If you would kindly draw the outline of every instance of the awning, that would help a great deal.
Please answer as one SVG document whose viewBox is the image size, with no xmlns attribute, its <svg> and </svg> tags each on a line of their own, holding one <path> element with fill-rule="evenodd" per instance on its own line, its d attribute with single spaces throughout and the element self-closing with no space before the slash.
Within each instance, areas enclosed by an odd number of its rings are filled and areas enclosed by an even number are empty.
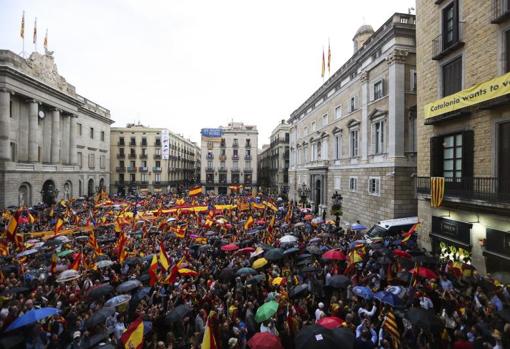
<svg viewBox="0 0 510 349">
<path fill-rule="evenodd" d="M 446 236 L 435 233 L 430 233 L 429 235 L 436 238 L 458 245 L 466 249 L 470 249 L 473 247 L 469 244 L 467 244 L 458 240 L 447 237 Z"/>
</svg>

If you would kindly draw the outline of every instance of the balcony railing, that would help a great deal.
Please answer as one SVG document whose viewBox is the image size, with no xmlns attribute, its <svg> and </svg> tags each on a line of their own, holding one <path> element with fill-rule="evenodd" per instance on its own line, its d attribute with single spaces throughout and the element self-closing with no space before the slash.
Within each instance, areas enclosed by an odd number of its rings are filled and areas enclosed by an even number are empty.
<svg viewBox="0 0 510 349">
<path fill-rule="evenodd" d="M 118 141 L 117 145 L 120 146 L 125 146 L 125 142 L 123 141 Z"/>
<path fill-rule="evenodd" d="M 126 155 L 125 153 L 119 153 L 118 155 L 117 153 L 117 158 L 120 159 L 124 159 Z"/>
<path fill-rule="evenodd" d="M 236 142 L 235 141 L 232 145 L 233 148 L 238 148 L 239 146 L 240 145 Z"/>
<path fill-rule="evenodd" d="M 148 172 L 148 167 L 140 166 L 139 168 L 139 172 Z"/>
<path fill-rule="evenodd" d="M 505 21 L 510 18 L 510 1 L 508 0 L 492 0 L 492 4 L 491 23 L 501 23 Z"/>
<path fill-rule="evenodd" d="M 252 158 L 252 156 L 250 155 L 245 155 L 244 159 L 247 160 L 251 160 Z"/>
<path fill-rule="evenodd" d="M 453 178 L 445 177 L 445 184 L 444 195 L 445 199 L 452 198 L 467 200 L 476 200 L 487 201 L 491 203 L 510 203 L 510 178 L 478 177 L 467 177 Z M 417 177 L 417 193 L 424 194 L 430 194 L 430 177 Z"/>
<path fill-rule="evenodd" d="M 240 169 L 238 168 L 232 168 L 231 171 L 233 173 L 239 173 L 240 171 Z"/>
<path fill-rule="evenodd" d="M 245 148 L 251 148 L 251 144 L 250 143 L 246 143 L 245 146 Z"/>
<path fill-rule="evenodd" d="M 126 168 L 123 166 L 119 166 L 121 167 L 116 167 L 116 172 L 122 173 L 126 171 Z"/>
<path fill-rule="evenodd" d="M 227 168 L 225 167 L 221 167 L 217 170 L 220 172 L 227 172 Z"/>
<path fill-rule="evenodd" d="M 207 157 L 208 160 L 212 160 L 214 157 L 214 155 L 212 154 L 208 154 Z"/>
<path fill-rule="evenodd" d="M 136 159 L 136 153 L 130 153 L 128 157 L 131 159 Z"/>
<path fill-rule="evenodd" d="M 244 172 L 247 173 L 251 173 L 253 171 L 251 167 L 247 168 L 249 167 L 245 168 L 244 167 Z"/>
<path fill-rule="evenodd" d="M 220 161 L 226 161 L 226 155 L 220 155 L 219 158 Z"/>
<path fill-rule="evenodd" d="M 129 144 L 131 146 L 136 146 L 136 141 L 133 142 L 132 140 Z"/>
<path fill-rule="evenodd" d="M 128 166 L 127 169 L 128 172 L 132 173 L 136 172 L 137 168 L 136 170 L 136 167 L 130 166 Z"/>
<path fill-rule="evenodd" d="M 148 157 L 148 155 L 146 154 L 140 154 L 139 158 L 140 156 L 140 159 L 147 159 Z"/>
<path fill-rule="evenodd" d="M 232 160 L 239 160 L 239 156 L 237 155 L 233 155 L 232 158 Z"/>
<path fill-rule="evenodd" d="M 214 172 L 214 167 L 208 166 L 206 168 L 206 172 Z"/>
<path fill-rule="evenodd" d="M 161 159 L 161 154 L 154 154 L 153 157 L 155 159 Z"/>
<path fill-rule="evenodd" d="M 463 23 L 459 22 L 456 29 L 452 34 L 453 38 L 447 38 L 446 33 L 442 33 L 432 40 L 432 60 L 438 60 L 444 57 L 451 52 L 463 46 L 464 45 L 463 38 Z"/>
</svg>

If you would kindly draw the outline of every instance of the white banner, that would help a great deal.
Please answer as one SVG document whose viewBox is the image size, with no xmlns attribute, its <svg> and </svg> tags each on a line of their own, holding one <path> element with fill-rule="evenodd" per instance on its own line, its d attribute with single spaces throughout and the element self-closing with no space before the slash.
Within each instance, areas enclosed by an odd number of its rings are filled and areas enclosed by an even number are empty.
<svg viewBox="0 0 510 349">
<path fill-rule="evenodd" d="M 162 155 L 162 159 L 167 160 L 169 159 L 169 131 L 165 129 L 161 132 Z"/>
</svg>

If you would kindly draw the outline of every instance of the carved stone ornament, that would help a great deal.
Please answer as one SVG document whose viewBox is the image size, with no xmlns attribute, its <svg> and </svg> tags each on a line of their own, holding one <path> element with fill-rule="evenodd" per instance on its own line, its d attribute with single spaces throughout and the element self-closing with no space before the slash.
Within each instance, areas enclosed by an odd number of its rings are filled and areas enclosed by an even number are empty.
<svg viewBox="0 0 510 349">
<path fill-rule="evenodd" d="M 396 49 L 387 57 L 387 61 L 388 65 L 390 65 L 396 63 L 400 63 L 402 64 L 406 62 L 407 57 L 409 53 L 407 50 L 397 49 Z"/>
<path fill-rule="evenodd" d="M 67 94 L 73 95 L 76 93 L 74 87 L 66 82 L 65 78 L 59 75 L 52 53 L 50 54 L 41 54 L 37 52 L 33 52 L 30 56 L 26 61 L 31 70 L 30 75 Z"/>
</svg>

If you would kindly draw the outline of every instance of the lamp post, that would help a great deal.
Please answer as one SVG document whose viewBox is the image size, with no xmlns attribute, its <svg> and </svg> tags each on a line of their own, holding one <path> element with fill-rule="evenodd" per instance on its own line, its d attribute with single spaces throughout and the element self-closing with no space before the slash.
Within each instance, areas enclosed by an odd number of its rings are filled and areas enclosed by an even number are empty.
<svg viewBox="0 0 510 349">
<path fill-rule="evenodd" d="M 298 193 L 301 199 L 301 201 L 304 209 L 307 201 L 307 198 L 310 192 L 310 188 L 304 183 L 302 183 L 301 187 L 298 187 Z"/>
<path fill-rule="evenodd" d="M 332 214 L 336 216 L 335 224 L 337 228 L 339 227 L 340 219 L 339 217 L 342 215 L 342 202 L 343 198 L 340 193 L 339 194 L 336 190 L 332 196 L 333 203 L 332 206 Z"/>
</svg>

